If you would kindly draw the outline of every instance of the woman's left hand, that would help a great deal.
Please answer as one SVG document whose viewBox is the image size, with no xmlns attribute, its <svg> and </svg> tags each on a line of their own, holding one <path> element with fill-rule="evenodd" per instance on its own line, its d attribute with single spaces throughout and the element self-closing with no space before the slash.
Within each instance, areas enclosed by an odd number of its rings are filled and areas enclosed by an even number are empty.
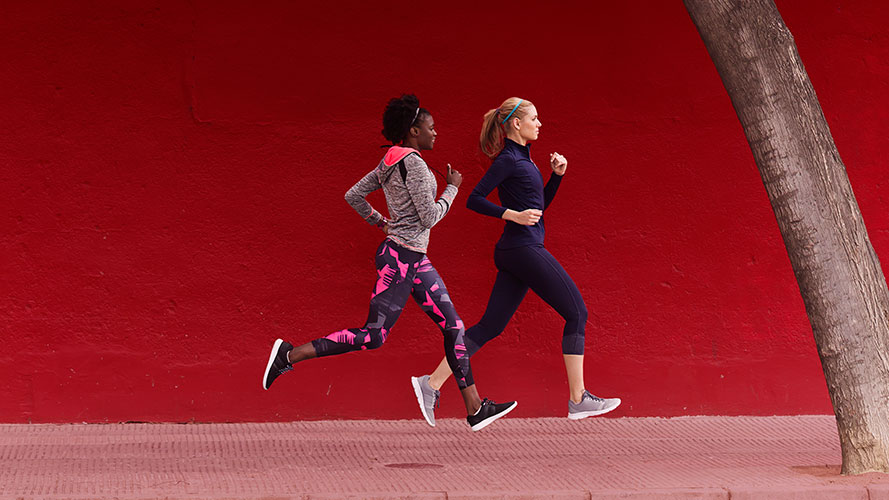
<svg viewBox="0 0 889 500">
<path fill-rule="evenodd" d="M 558 175 L 564 175 L 567 168 L 567 159 L 563 156 L 555 152 L 550 154 L 550 159 L 551 167 L 554 173 Z"/>
</svg>

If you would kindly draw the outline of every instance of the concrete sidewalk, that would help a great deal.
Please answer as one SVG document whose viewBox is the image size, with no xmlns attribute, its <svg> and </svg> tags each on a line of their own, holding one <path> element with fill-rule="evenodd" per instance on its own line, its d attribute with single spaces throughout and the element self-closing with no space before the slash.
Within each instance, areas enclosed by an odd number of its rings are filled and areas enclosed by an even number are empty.
<svg viewBox="0 0 889 500">
<path fill-rule="evenodd" d="M 435 429 L 420 421 L 338 421 L 238 424 L 0 425 L 0 499 L 305 499 L 309 498 L 526 499 L 534 498 L 569 499 L 824 499 L 889 500 L 889 474 L 870 474 L 850 478 L 839 476 L 840 452 L 833 416 L 795 417 L 718 417 L 589 419 L 575 422 L 564 419 L 503 419 L 475 434 L 460 420 L 441 420 Z"/>
</svg>

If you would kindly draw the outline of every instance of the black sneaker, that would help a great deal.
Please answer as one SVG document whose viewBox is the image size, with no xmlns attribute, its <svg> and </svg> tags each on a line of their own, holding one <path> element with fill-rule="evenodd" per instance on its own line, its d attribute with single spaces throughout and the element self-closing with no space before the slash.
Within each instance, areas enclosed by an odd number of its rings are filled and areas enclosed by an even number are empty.
<svg viewBox="0 0 889 500">
<path fill-rule="evenodd" d="M 277 339 L 271 351 L 270 357 L 263 378 L 263 388 L 267 391 L 277 377 L 284 373 L 293 369 L 292 365 L 288 361 L 287 355 L 293 349 L 292 345 L 286 342 L 281 339 Z"/>
<path fill-rule="evenodd" d="M 505 415 L 514 409 L 517 405 L 516 401 L 498 404 L 486 398 L 482 402 L 479 411 L 474 415 L 467 416 L 467 421 L 471 427 L 472 431 L 479 431 L 497 419 Z"/>
</svg>

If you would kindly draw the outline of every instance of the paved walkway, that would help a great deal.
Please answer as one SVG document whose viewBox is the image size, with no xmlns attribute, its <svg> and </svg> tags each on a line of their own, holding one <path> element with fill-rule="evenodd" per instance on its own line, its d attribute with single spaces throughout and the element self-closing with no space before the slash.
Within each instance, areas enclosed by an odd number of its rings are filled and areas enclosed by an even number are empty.
<svg viewBox="0 0 889 500">
<path fill-rule="evenodd" d="M 0 499 L 224 499 L 273 500 L 323 498 L 421 499 L 671 499 L 774 499 L 889 500 L 889 475 L 876 473 L 855 477 L 839 477 L 840 454 L 834 419 L 829 415 L 798 417 L 718 417 L 590 419 L 574 422 L 563 419 L 532 419 L 504 418 L 481 432 L 471 433 L 463 421 L 442 419 L 434 430 L 421 421 L 337 421 L 237 424 L 0 425 Z"/>
</svg>

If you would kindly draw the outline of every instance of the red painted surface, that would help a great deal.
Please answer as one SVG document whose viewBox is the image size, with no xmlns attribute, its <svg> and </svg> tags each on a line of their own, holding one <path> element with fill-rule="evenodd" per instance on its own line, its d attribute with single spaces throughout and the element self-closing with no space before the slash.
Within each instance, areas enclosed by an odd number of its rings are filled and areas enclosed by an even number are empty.
<svg viewBox="0 0 889 500">
<path fill-rule="evenodd" d="M 3 453 L 3 495 L 10 499 L 55 498 L 102 500 L 134 500 L 243 499 L 348 498 L 441 500 L 459 498 L 544 498 L 551 500 L 626 498 L 637 500 L 711 500 L 785 498 L 816 500 L 885 500 L 889 494 L 889 478 L 884 474 L 840 475 L 840 447 L 835 420 L 830 415 L 751 417 L 702 416 L 678 419 L 646 418 L 569 420 L 565 418 L 505 418 L 484 432 L 472 433 L 457 419 L 440 420 L 434 430 L 423 421 L 331 421 L 222 424 L 0 425 L 0 449 Z"/>
<path fill-rule="evenodd" d="M 410 304 L 383 349 L 304 363 L 266 392 L 259 388 L 268 348 L 279 335 L 298 343 L 363 322 L 373 278 L 372 253 L 382 235 L 364 223 L 342 199 L 344 191 L 380 159 L 380 111 L 389 97 L 414 91 L 435 117 L 440 140 L 426 158 L 434 168 L 450 163 L 466 175 L 458 206 L 434 231 L 429 252 L 467 325 L 480 318 L 493 280 L 492 249 L 501 225 L 464 209 L 465 195 L 485 169 L 476 145 L 481 114 L 512 94 L 535 101 L 544 126 L 534 153 L 539 163 L 554 149 L 569 158 L 568 174 L 547 217 L 547 244 L 578 283 L 589 309 L 586 368 L 589 389 L 625 400 L 619 415 L 826 413 L 830 408 L 810 328 L 768 201 L 727 95 L 681 2 L 603 3 L 553 7 L 538 3 L 427 3 L 405 12 L 402 5 L 270 2 L 255 4 L 204 2 L 92 2 L 86 5 L 34 1 L 9 7 L 0 21 L 0 114 L 0 337 L 0 422 L 247 421 L 337 418 L 419 418 L 407 377 L 431 370 L 442 356 L 440 335 L 419 309 Z M 878 2 L 780 1 L 849 172 L 875 248 L 889 262 L 889 205 L 885 175 L 889 65 L 888 13 Z M 507 330 L 473 360 L 482 395 L 520 401 L 516 416 L 563 416 L 567 389 L 559 347 L 561 320 L 537 298 L 529 295 Z M 455 386 L 446 385 L 439 416 L 461 416 L 462 405 Z"/>
</svg>

